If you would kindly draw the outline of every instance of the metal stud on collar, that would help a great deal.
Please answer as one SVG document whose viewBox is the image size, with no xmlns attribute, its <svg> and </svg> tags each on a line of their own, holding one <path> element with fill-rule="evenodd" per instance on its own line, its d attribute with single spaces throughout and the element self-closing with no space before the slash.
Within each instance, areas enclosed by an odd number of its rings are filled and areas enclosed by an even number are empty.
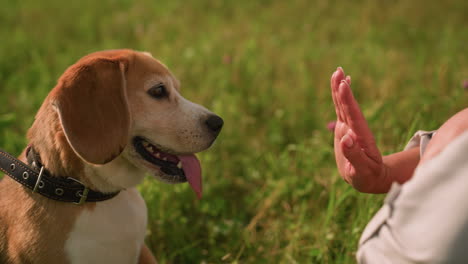
<svg viewBox="0 0 468 264">
<path fill-rule="evenodd" d="M 55 194 L 56 194 L 60 196 L 62 196 L 64 192 L 65 191 L 61 188 L 56 188 L 55 190 Z"/>
</svg>

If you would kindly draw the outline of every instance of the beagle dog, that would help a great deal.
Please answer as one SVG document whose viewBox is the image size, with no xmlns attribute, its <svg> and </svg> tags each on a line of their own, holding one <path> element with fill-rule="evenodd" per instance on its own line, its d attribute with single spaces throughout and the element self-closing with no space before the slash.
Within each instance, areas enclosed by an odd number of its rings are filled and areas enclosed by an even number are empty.
<svg viewBox="0 0 468 264">
<path fill-rule="evenodd" d="M 84 57 L 67 69 L 43 103 L 27 136 L 30 148 L 24 150 L 18 159 L 32 166 L 27 153 L 32 149 L 51 178 L 71 178 L 93 191 L 105 194 L 114 193 L 112 198 L 96 202 L 81 201 L 81 205 L 53 200 L 32 191 L 6 175 L 0 182 L 0 263 L 22 264 L 91 263 L 157 263 L 144 243 L 147 221 L 147 208 L 136 187 L 148 173 L 167 183 L 177 183 L 188 182 L 199 198 L 202 192 L 200 163 L 194 154 L 208 148 L 215 140 L 223 125 L 223 120 L 205 108 L 181 97 L 179 82 L 164 65 L 148 53 L 129 50 L 110 50 L 93 53 Z"/>
</svg>

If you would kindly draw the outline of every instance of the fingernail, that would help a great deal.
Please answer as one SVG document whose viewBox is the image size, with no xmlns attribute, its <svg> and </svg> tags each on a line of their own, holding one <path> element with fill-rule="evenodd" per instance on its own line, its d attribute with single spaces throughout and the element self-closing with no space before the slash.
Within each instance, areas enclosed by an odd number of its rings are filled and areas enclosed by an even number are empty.
<svg viewBox="0 0 468 264">
<path fill-rule="evenodd" d="M 354 145 L 354 141 L 353 140 L 349 135 L 345 135 L 342 139 L 342 140 L 346 146 L 346 147 L 350 148 Z"/>
<path fill-rule="evenodd" d="M 338 69 L 336 70 L 342 70 L 344 69 L 340 66 L 336 68 Z"/>
</svg>

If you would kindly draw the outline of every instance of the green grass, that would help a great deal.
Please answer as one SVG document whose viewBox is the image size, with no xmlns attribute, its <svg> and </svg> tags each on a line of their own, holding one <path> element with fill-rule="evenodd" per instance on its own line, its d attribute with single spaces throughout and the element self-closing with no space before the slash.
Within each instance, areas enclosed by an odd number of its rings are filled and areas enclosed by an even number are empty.
<svg viewBox="0 0 468 264">
<path fill-rule="evenodd" d="M 70 2 L 49 0 L 37 1 L 33 0 L 15 1 L 2 0 L 0 14 L 0 147 L 17 155 L 26 146 L 25 134 L 45 96 L 65 69 L 83 55 L 100 49 L 127 48 L 149 51 L 166 64 L 181 81 L 184 96 L 211 109 L 224 118 L 225 126 L 217 142 L 210 150 L 200 154 L 204 173 L 204 198 L 198 202 L 187 184 L 168 186 L 149 178 L 139 187 L 149 207 L 148 244 L 161 263 L 354 263 L 358 239 L 367 222 L 379 207 L 383 197 L 357 193 L 340 179 L 334 162 L 332 135 L 326 128 L 327 122 L 335 118 L 329 87 L 329 78 L 338 65 L 353 77 L 353 88 L 383 153 L 399 150 L 417 129 L 436 129 L 451 115 L 466 107 L 467 93 L 462 86 L 463 79 L 468 79 L 468 2 L 464 0 L 429 1 L 312 1 L 306 0 L 274 1 L 228 0 L 94 1 L 89 0 Z"/>
</svg>

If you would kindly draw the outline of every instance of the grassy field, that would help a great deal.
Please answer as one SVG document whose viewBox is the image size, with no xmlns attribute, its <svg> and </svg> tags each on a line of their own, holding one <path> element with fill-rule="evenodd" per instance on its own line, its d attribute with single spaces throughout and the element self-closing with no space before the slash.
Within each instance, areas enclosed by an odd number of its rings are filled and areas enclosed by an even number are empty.
<svg viewBox="0 0 468 264">
<path fill-rule="evenodd" d="M 462 82 L 468 78 L 468 0 L 424 1 L 360 1 L 292 0 L 288 1 L 212 0 L 77 1 L 31 0 L 17 1 L 1 0 L 0 22 L 0 147 L 18 155 L 26 145 L 25 134 L 43 100 L 63 71 L 84 54 L 103 49 L 126 48 L 149 51 L 166 64 L 181 81 L 184 96 L 209 108 L 224 118 L 225 126 L 216 144 L 209 150 L 200 154 L 204 173 L 204 198 L 198 202 L 187 184 L 168 186 L 148 177 L 139 187 L 147 202 L 150 215 L 147 242 L 161 263 L 354 263 L 358 239 L 367 222 L 380 206 L 383 196 L 360 194 L 343 182 L 337 173 L 333 154 L 332 135 L 326 126 L 335 116 L 329 89 L 329 78 L 338 65 L 353 77 L 353 88 L 383 153 L 398 151 L 417 129 L 436 129 L 446 118 L 467 106 L 468 93 Z"/>
</svg>

